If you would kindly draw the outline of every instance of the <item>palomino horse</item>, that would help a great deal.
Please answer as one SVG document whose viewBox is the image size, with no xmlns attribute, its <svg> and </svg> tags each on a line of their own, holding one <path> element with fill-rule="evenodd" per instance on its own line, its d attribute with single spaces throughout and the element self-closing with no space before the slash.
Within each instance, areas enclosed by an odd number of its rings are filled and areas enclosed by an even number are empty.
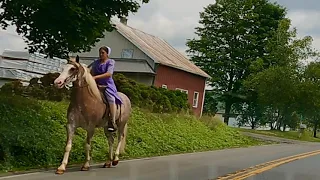
<svg viewBox="0 0 320 180">
<path fill-rule="evenodd" d="M 119 161 L 119 154 L 123 152 L 125 147 L 127 131 L 127 124 L 131 111 L 131 103 L 129 99 L 125 94 L 118 92 L 123 101 L 123 103 L 117 111 L 116 117 L 116 121 L 118 128 L 118 143 L 113 159 L 113 146 L 115 133 L 109 132 L 107 129 L 106 123 L 109 118 L 109 107 L 103 100 L 104 97 L 100 91 L 95 81 L 87 68 L 83 66 L 79 63 L 79 58 L 77 55 L 76 60 L 72 59 L 65 65 L 59 77 L 53 83 L 60 89 L 71 82 L 73 83 L 71 99 L 67 112 L 67 139 L 64 156 L 61 164 L 56 171 L 57 174 L 62 174 L 65 172 L 72 145 L 72 140 L 76 129 L 80 127 L 87 131 L 86 146 L 85 144 L 86 159 L 81 169 L 83 171 L 89 170 L 91 157 L 90 158 L 91 141 L 94 134 L 95 128 L 103 127 L 106 136 L 108 140 L 109 148 L 109 158 L 106 162 L 103 167 L 111 168 L 111 164 L 115 167 Z"/>
</svg>

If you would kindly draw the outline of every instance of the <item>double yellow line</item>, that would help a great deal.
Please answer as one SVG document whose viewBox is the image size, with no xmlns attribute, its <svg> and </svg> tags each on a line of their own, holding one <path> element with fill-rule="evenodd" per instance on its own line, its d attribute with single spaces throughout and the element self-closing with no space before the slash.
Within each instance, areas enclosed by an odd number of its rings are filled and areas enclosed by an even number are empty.
<svg viewBox="0 0 320 180">
<path fill-rule="evenodd" d="M 297 160 L 316 155 L 320 154 L 320 150 L 315 150 L 317 151 L 313 151 L 296 155 L 291 156 L 275 160 L 264 163 L 250 167 L 249 168 L 238 171 L 216 178 L 216 180 L 242 180 L 255 175 L 271 169 L 281 165 L 287 163 Z"/>
</svg>

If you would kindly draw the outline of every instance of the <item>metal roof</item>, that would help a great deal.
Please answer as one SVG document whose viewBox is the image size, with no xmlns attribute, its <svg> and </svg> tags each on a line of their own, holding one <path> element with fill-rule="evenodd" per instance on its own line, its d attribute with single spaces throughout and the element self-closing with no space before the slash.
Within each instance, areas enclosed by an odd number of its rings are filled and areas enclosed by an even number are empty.
<svg viewBox="0 0 320 180">
<path fill-rule="evenodd" d="M 116 25 L 117 31 L 142 51 L 156 62 L 160 64 L 168 66 L 188 72 L 199 75 L 203 77 L 210 78 L 209 75 L 194 64 L 186 57 L 174 48 L 168 43 L 164 40 L 158 37 L 151 35 L 139 30 L 126 25 L 120 22 L 112 22 Z"/>
<path fill-rule="evenodd" d="M 115 61 L 116 63 L 115 70 L 113 71 L 118 72 L 139 73 L 142 73 L 155 74 L 154 70 L 152 68 L 145 59 L 133 59 L 117 58 L 113 58 Z M 93 62 L 96 58 L 92 57 L 81 57 L 80 60 L 83 63 L 87 65 L 88 65 Z"/>
<path fill-rule="evenodd" d="M 33 53 L 35 54 L 30 54 L 26 51 L 19 51 L 5 50 L 1 56 L 0 54 L 0 78 L 5 79 L 18 79 L 24 81 L 28 81 L 34 77 L 41 77 L 45 74 L 49 73 L 60 72 L 63 65 L 67 63 L 67 60 L 63 59 L 55 58 L 47 58 L 42 54 Z"/>
<path fill-rule="evenodd" d="M 28 72 L 16 69 L 10 69 L 2 68 L 1 66 L 0 71 L 0 78 L 7 79 L 18 79 L 24 81 L 28 81 L 33 78 L 35 77 L 39 78 L 43 76 L 44 75 Z"/>
</svg>

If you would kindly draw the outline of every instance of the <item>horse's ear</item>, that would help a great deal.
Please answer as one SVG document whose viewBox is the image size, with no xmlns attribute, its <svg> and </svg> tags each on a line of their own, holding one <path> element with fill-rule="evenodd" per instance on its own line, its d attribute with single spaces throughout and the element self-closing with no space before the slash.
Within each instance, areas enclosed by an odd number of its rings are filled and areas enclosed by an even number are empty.
<svg viewBox="0 0 320 180">
<path fill-rule="evenodd" d="M 79 56 L 77 54 L 76 58 L 76 62 L 79 63 Z"/>
</svg>

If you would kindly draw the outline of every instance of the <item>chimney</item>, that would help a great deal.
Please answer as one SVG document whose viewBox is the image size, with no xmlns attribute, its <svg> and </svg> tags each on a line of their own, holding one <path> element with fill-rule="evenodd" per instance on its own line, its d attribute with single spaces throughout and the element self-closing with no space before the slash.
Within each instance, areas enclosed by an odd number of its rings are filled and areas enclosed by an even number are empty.
<svg viewBox="0 0 320 180">
<path fill-rule="evenodd" d="M 121 23 L 125 25 L 127 25 L 127 23 L 128 19 L 125 17 L 121 17 L 120 20 Z"/>
</svg>

